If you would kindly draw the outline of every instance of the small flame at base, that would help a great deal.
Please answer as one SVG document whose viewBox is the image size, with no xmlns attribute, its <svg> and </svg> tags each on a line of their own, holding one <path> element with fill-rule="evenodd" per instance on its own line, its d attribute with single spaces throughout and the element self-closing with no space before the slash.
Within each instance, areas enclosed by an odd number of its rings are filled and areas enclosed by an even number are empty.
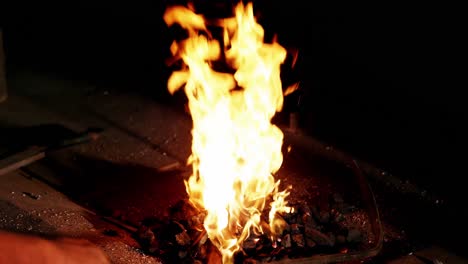
<svg viewBox="0 0 468 264">
<path fill-rule="evenodd" d="M 218 24 L 224 28 L 224 50 L 226 61 L 236 72 L 232 74 L 217 72 L 211 66 L 211 62 L 220 59 L 222 50 L 219 41 L 205 37 L 210 36 L 203 16 L 194 13 L 186 8 L 177 6 L 167 9 L 164 18 L 168 25 L 179 24 L 190 33 L 187 39 L 172 44 L 171 49 L 174 56 L 182 59 L 187 69 L 174 72 L 168 80 L 168 90 L 173 93 L 185 84 L 185 89 L 193 122 L 192 137 L 192 154 L 189 159 L 193 169 L 192 175 L 185 183 L 190 200 L 197 207 L 207 211 L 204 226 L 212 243 L 218 248 L 222 255 L 223 263 L 232 263 L 234 253 L 239 250 L 242 242 L 250 236 L 250 232 L 263 233 L 261 218 L 268 199 L 272 198 L 269 220 L 269 228 L 273 235 L 281 232 L 282 226 L 276 219 L 276 213 L 290 210 L 287 204 L 288 191 L 278 192 L 279 181 L 275 181 L 273 174 L 279 170 L 283 159 L 281 150 L 283 138 L 283 134 L 279 128 L 271 123 L 272 116 L 283 107 L 283 95 L 280 76 L 280 66 L 286 58 L 286 50 L 277 43 L 263 43 L 264 29 L 255 21 L 252 4 L 239 3 L 235 9 L 235 18 L 223 20 Z"/>
</svg>

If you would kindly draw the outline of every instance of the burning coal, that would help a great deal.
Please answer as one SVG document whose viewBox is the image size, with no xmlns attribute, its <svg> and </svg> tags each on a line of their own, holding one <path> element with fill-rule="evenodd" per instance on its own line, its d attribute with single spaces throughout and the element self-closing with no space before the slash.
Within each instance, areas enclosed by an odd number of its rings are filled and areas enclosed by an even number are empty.
<svg viewBox="0 0 468 264">
<path fill-rule="evenodd" d="M 185 183 L 190 202 L 198 208 L 207 212 L 204 226 L 212 243 L 218 248 L 222 255 L 223 263 L 232 263 L 234 253 L 240 249 L 241 245 L 252 233 L 264 233 L 265 226 L 261 225 L 262 212 L 266 206 L 271 209 L 269 215 L 269 231 L 273 236 L 282 232 L 281 222 L 276 219 L 276 213 L 290 211 L 287 202 L 288 190 L 279 191 L 279 181 L 275 180 L 273 175 L 281 166 L 283 159 L 281 149 L 284 135 L 279 128 L 271 123 L 271 118 L 283 107 L 283 94 L 280 76 L 280 66 L 286 58 L 286 50 L 276 42 L 264 44 L 264 29 L 255 21 L 252 4 L 239 3 L 235 9 L 235 17 L 221 20 L 211 21 L 185 7 L 177 6 L 168 8 L 163 17 L 168 26 L 178 24 L 189 33 L 187 39 L 173 42 L 171 49 L 174 58 L 182 60 L 184 65 L 182 69 L 174 72 L 168 80 L 168 89 L 172 93 L 183 87 L 188 98 L 190 112 L 193 120 L 192 138 L 192 153 L 188 161 L 193 166 L 193 173 Z M 212 37 L 208 29 L 210 22 L 224 30 L 224 44 Z M 213 69 L 213 63 L 225 57 L 225 62 L 235 73 L 220 72 Z"/>
</svg>

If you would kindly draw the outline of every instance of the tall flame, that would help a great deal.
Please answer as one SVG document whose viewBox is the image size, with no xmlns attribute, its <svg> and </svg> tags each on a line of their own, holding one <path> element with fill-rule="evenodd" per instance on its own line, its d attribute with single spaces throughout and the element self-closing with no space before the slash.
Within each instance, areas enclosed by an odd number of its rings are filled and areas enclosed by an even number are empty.
<svg viewBox="0 0 468 264">
<path fill-rule="evenodd" d="M 286 58 L 286 50 L 277 43 L 264 43 L 264 29 L 255 21 L 252 3 L 245 5 L 240 2 L 235 9 L 235 18 L 219 20 L 215 23 L 224 29 L 224 47 L 207 31 L 207 19 L 184 7 L 176 6 L 167 9 L 164 16 L 167 25 L 178 24 L 188 32 L 188 38 L 181 41 L 174 41 L 171 50 L 175 58 L 181 58 L 186 66 L 183 70 L 173 72 L 168 82 L 168 88 L 171 94 L 184 85 L 193 122 L 192 137 L 192 154 L 189 160 L 193 168 L 192 176 L 185 182 L 190 201 L 199 208 L 206 210 L 207 214 L 204 222 L 204 226 L 212 243 L 220 250 L 224 263 L 232 263 L 234 254 L 251 232 L 262 233 L 266 231 L 261 224 L 263 211 L 269 198 L 273 199 L 269 215 L 270 231 L 274 234 L 279 228 L 275 219 L 276 212 L 288 210 L 286 199 L 288 191 L 278 191 L 279 181 L 275 181 L 273 174 L 280 168 L 283 159 L 281 150 L 283 138 L 283 134 L 279 128 L 271 123 L 272 116 L 283 107 L 283 96 L 280 75 L 280 66 Z M 212 68 L 212 62 L 220 59 L 223 53 L 229 66 L 235 70 L 234 74 L 218 72 Z"/>
</svg>

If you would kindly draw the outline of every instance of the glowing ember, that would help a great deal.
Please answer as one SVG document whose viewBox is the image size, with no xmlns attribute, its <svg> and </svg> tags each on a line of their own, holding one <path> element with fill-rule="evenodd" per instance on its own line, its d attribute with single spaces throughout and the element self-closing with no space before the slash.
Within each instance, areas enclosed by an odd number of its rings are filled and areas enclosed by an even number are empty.
<svg viewBox="0 0 468 264">
<path fill-rule="evenodd" d="M 189 101 L 189 107 L 193 120 L 192 141 L 192 154 L 189 160 L 193 167 L 193 173 L 186 183 L 186 188 L 191 202 L 200 209 L 206 210 L 207 216 L 204 222 L 204 226 L 212 243 L 220 250 L 224 263 L 232 263 L 234 254 L 251 232 L 263 233 L 261 222 L 262 212 L 267 202 L 271 198 L 271 210 L 269 214 L 270 232 L 274 235 L 281 232 L 281 221 L 275 220 L 276 213 L 290 210 L 285 199 L 290 193 L 286 191 L 278 192 L 279 181 L 275 181 L 273 174 L 280 168 L 283 159 L 281 150 L 283 138 L 283 134 L 279 128 L 271 124 L 272 117 L 282 108 L 283 96 L 280 74 L 280 67 L 286 56 L 286 50 L 277 43 L 263 43 L 264 29 L 254 20 L 252 4 L 239 3 L 235 9 L 235 18 L 220 20 L 214 23 L 224 29 L 224 47 L 207 31 L 207 19 L 184 7 L 176 6 L 167 9 L 164 18 L 167 25 L 178 24 L 188 32 L 188 36 L 185 40 L 173 43 L 171 50 L 175 58 L 181 58 L 185 65 L 184 69 L 173 73 L 168 82 L 168 89 L 172 93 L 183 86 Z M 216 72 L 210 63 L 221 58 L 223 52 L 228 65 L 235 70 L 235 74 Z"/>
</svg>

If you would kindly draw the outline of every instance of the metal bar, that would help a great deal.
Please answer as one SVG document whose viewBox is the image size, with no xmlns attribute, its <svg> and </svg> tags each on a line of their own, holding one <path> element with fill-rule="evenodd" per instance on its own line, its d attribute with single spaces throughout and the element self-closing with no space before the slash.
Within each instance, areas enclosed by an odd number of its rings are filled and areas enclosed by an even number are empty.
<svg viewBox="0 0 468 264">
<path fill-rule="evenodd" d="M 98 138 L 99 132 L 92 131 L 88 131 L 74 138 L 68 139 L 62 141 L 56 146 L 32 146 L 25 150 L 14 154 L 5 158 L 0 161 L 0 175 L 3 175 L 12 171 L 28 165 L 45 157 L 46 151 L 55 150 L 75 145 L 84 143 Z"/>
<path fill-rule="evenodd" d="M 45 149 L 47 148 L 34 146 L 29 148 L 26 150 L 15 154 L 4 159 L 0 160 L 0 176 L 8 173 L 15 170 L 28 165 L 45 157 Z"/>
</svg>

